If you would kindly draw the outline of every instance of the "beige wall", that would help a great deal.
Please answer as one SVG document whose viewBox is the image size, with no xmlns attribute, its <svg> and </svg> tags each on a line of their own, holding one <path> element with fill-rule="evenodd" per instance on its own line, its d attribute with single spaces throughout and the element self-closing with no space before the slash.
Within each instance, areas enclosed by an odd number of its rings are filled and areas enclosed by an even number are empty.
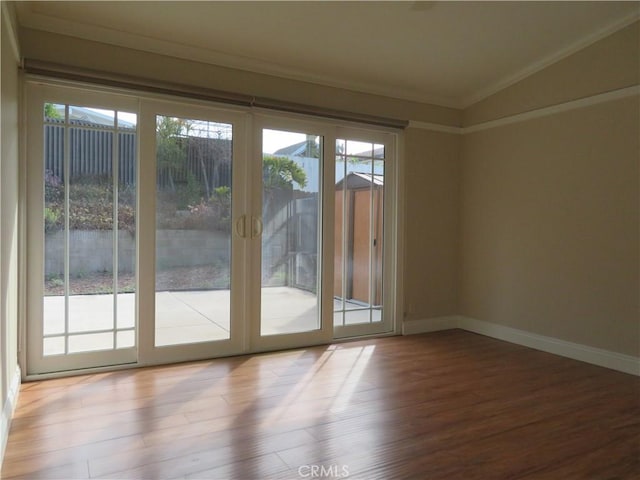
<svg viewBox="0 0 640 480">
<path fill-rule="evenodd" d="M 639 206 L 640 106 L 636 95 L 467 134 L 462 138 L 462 194 L 460 312 L 466 316 L 572 342 L 636 356 L 640 354 Z M 466 124 L 473 124 L 640 84 L 640 30 L 637 22 L 466 110 L 464 114 Z"/>
<path fill-rule="evenodd" d="M 11 413 L 8 395 L 10 386 L 16 381 L 17 356 L 18 294 L 18 279 L 17 275 L 18 263 L 18 139 L 18 66 L 12 47 L 5 16 L 5 8 L 3 8 L 1 22 L 1 85 L 0 89 L 1 115 L 0 188 L 0 359 L 1 363 L 0 374 L 0 395 L 2 410 L 2 430 L 0 434 L 0 461 L 2 456 L 7 434 L 7 422 Z"/>
<path fill-rule="evenodd" d="M 460 135 L 434 132 L 410 128 L 405 133 L 405 153 L 406 157 L 404 195 L 405 210 L 404 289 L 404 305 L 407 319 L 421 319 L 458 314 L 459 217 L 460 161 Z"/>
<path fill-rule="evenodd" d="M 640 126 L 638 97 L 631 97 L 467 135 L 463 138 L 461 312 L 467 316 L 547 336 L 636 356 L 640 355 L 639 284 L 639 138 Z"/>
</svg>

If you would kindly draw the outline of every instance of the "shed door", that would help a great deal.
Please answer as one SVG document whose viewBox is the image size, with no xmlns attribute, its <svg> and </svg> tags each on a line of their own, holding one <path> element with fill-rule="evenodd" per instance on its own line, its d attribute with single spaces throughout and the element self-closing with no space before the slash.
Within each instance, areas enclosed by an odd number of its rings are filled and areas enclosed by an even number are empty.
<svg viewBox="0 0 640 480">
<path fill-rule="evenodd" d="M 352 272 L 352 287 L 351 298 L 361 302 L 368 303 L 369 297 L 370 257 L 373 254 L 370 222 L 371 220 L 371 194 L 370 190 L 355 190 L 353 194 L 353 234 L 352 257 L 353 261 Z"/>
<path fill-rule="evenodd" d="M 351 299 L 369 304 L 370 290 L 370 273 L 374 273 L 373 284 L 373 305 L 379 305 L 381 301 L 382 279 L 382 190 L 377 189 L 373 190 L 357 190 L 353 192 L 353 234 L 352 252 Z M 369 271 L 372 264 L 373 272 Z"/>
</svg>

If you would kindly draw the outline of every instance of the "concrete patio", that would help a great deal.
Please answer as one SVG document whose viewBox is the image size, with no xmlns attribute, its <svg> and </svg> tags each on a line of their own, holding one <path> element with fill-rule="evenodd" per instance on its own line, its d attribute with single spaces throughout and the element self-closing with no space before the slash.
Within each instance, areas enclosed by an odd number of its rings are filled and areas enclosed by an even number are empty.
<svg viewBox="0 0 640 480">
<path fill-rule="evenodd" d="M 206 291 L 165 291 L 156 293 L 156 317 L 155 344 L 159 346 L 229 339 L 230 325 L 230 290 L 211 290 Z M 318 308 L 316 295 L 304 290 L 287 287 L 271 287 L 263 289 L 261 315 L 261 335 L 268 335 L 310 331 L 318 328 Z M 93 333 L 112 329 L 114 302 L 113 295 L 76 295 L 69 297 L 69 332 L 85 334 L 71 336 L 74 351 L 88 351 L 112 348 L 113 338 L 110 333 Z M 118 346 L 122 348 L 133 346 L 135 321 L 135 294 L 119 294 L 117 298 L 118 328 L 127 330 L 118 333 Z M 370 310 L 361 304 L 335 299 L 334 304 L 334 321 L 337 326 L 343 323 L 341 310 L 345 310 L 344 321 L 345 325 L 380 321 L 380 310 L 374 310 L 370 320 Z M 60 335 L 64 334 L 64 296 L 45 296 L 44 301 L 44 335 Z M 45 342 L 45 356 L 64 352 L 61 336 L 57 340 L 53 338 Z"/>
</svg>

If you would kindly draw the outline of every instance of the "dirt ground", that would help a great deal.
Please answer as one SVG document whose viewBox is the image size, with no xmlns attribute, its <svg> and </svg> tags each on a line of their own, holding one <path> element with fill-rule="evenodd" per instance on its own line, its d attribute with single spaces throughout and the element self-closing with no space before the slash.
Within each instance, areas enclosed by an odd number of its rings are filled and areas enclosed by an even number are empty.
<svg viewBox="0 0 640 480">
<path fill-rule="evenodd" d="M 197 290 L 225 288 L 229 288 L 229 270 L 212 266 L 198 266 L 196 267 L 179 267 L 156 272 L 156 290 Z M 113 292 L 113 275 L 108 272 L 96 272 L 78 277 L 69 278 L 70 290 L 69 294 L 104 294 Z M 64 295 L 64 281 L 58 277 L 46 279 L 45 284 L 45 295 Z M 118 277 L 119 286 L 118 291 L 124 293 L 135 291 L 135 276 L 131 273 L 121 273 Z"/>
</svg>

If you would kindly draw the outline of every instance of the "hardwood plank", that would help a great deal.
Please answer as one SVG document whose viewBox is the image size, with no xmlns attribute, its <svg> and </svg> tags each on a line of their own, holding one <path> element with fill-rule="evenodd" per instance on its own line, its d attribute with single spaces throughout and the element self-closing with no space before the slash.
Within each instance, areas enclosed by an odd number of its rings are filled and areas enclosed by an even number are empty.
<svg viewBox="0 0 640 480">
<path fill-rule="evenodd" d="M 48 467 L 37 470 L 30 469 L 25 467 L 22 473 L 11 476 L 3 474 L 1 478 L 8 480 L 56 480 L 65 479 L 82 480 L 90 478 L 86 460 Z"/>
<path fill-rule="evenodd" d="M 288 467 L 275 453 L 250 458 L 250 461 L 245 460 L 224 464 L 211 469 L 192 473 L 184 476 L 187 479 L 223 479 L 227 478 L 248 479 L 263 479 L 274 478 L 277 474 L 286 473 L 288 478 L 297 478 L 290 474 Z"/>
<path fill-rule="evenodd" d="M 640 478 L 640 378 L 461 331 L 449 331 L 423 335 L 374 339 L 278 352 L 57 379 L 23 384 L 1 472 L 3 478 L 236 478 L 301 478 L 299 467 L 347 468 L 350 478 L 449 479 Z"/>
<path fill-rule="evenodd" d="M 252 466 L 259 472 L 262 468 L 262 459 L 274 450 L 279 444 L 286 448 L 292 445 L 313 441 L 312 437 L 306 432 L 300 430 L 283 433 L 256 441 L 252 441 L 253 437 L 249 436 L 241 442 L 218 448 L 210 448 L 201 451 L 191 452 L 185 455 L 164 460 L 150 462 L 133 469 L 125 470 L 119 470 L 109 473 L 108 478 L 143 478 L 164 479 L 192 475 L 204 471 L 216 469 L 229 464 L 252 460 L 258 463 Z"/>
<path fill-rule="evenodd" d="M 68 447 L 66 443 L 66 438 L 59 439 L 59 448 L 41 454 L 33 453 L 28 445 L 18 450 L 13 444 L 8 445 L 3 463 L 1 478 L 16 476 L 22 476 L 29 478 L 48 475 L 50 471 L 54 471 L 59 468 L 64 471 L 68 469 L 73 470 L 87 468 L 87 460 L 98 455 L 112 454 L 144 446 L 140 436 L 120 438 L 113 440 L 91 442 L 86 444 Z M 60 478 L 74 478 L 73 476 L 65 477 Z"/>
<path fill-rule="evenodd" d="M 591 451 L 586 455 L 578 455 L 566 457 L 553 465 L 546 465 L 536 471 L 519 478 L 524 480 L 566 478 L 586 479 L 591 478 L 630 479 L 638 478 L 640 474 L 640 439 L 632 436 L 628 438 L 621 438 L 610 443 L 601 448 Z M 613 456 L 611 452 L 617 452 Z"/>
</svg>

